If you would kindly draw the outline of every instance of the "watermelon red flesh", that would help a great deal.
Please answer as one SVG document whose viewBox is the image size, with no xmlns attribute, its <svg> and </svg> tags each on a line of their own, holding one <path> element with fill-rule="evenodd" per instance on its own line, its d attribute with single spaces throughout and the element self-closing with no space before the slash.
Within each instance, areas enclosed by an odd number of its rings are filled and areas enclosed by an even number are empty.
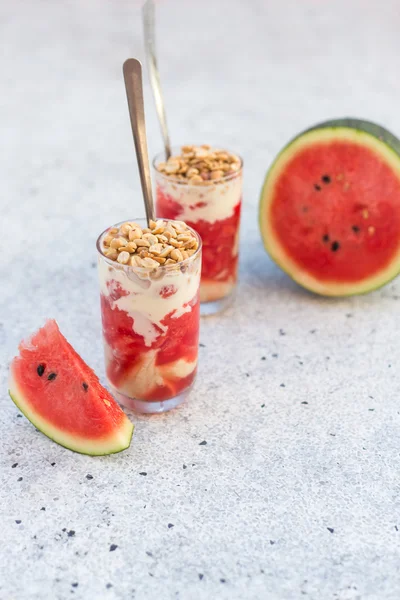
<svg viewBox="0 0 400 600">
<path fill-rule="evenodd" d="M 280 177 L 276 189 L 277 196 L 271 207 L 272 223 L 278 237 L 284 244 L 287 252 L 309 272 L 323 280 L 357 281 L 373 274 L 386 267 L 399 249 L 400 231 L 400 180 L 387 165 L 383 164 L 381 158 L 370 149 L 354 143 L 335 141 L 329 144 L 314 144 L 298 153 L 287 166 L 287 170 Z M 393 207 L 393 197 L 399 200 Z"/>
<path fill-rule="evenodd" d="M 133 426 L 111 395 L 100 383 L 97 377 L 62 335 L 55 321 L 48 321 L 31 339 L 20 344 L 20 354 L 12 361 L 10 369 L 10 395 L 19 408 L 36 427 L 56 442 L 72 450 L 93 455 L 99 455 L 122 451 L 129 446 L 133 431 Z"/>
<path fill-rule="evenodd" d="M 400 271 L 400 157 L 382 141 L 368 133 L 348 127 L 332 127 L 330 122 L 329 127 L 316 128 L 299 137 L 281 153 L 267 177 L 261 198 L 260 219 L 266 247 L 272 256 L 295 280 L 316 292 L 332 295 L 342 295 L 364 292 L 379 286 L 394 277 Z"/>
</svg>

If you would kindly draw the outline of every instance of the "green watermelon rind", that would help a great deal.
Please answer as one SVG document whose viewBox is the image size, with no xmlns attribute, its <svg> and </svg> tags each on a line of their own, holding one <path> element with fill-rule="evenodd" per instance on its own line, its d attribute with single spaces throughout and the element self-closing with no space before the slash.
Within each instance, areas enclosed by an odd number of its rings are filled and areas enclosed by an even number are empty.
<svg viewBox="0 0 400 600">
<path fill-rule="evenodd" d="M 400 249 L 389 265 L 379 273 L 356 283 L 320 281 L 315 277 L 306 272 L 285 253 L 279 242 L 274 239 L 274 235 L 268 219 L 268 190 L 273 188 L 273 183 L 297 148 L 301 146 L 300 142 L 320 141 L 324 139 L 332 139 L 339 136 L 365 143 L 379 152 L 400 176 L 400 140 L 384 128 L 374 123 L 354 118 L 344 118 L 323 122 L 304 131 L 291 140 L 281 151 L 272 164 L 265 178 L 260 196 L 259 211 L 259 225 L 265 249 L 275 263 L 290 277 L 301 286 L 317 294 L 326 296 L 341 297 L 365 294 L 384 286 L 400 274 Z"/>
<path fill-rule="evenodd" d="M 29 409 L 28 403 L 23 399 L 23 394 L 18 391 L 18 387 L 11 376 L 9 383 L 9 394 L 14 403 L 29 421 L 47 437 L 61 446 L 78 453 L 93 456 L 102 456 L 121 452 L 130 446 L 134 430 L 134 426 L 127 416 L 123 422 L 123 427 L 114 430 L 110 436 L 106 438 L 83 438 L 66 433 L 33 411 Z"/>
</svg>

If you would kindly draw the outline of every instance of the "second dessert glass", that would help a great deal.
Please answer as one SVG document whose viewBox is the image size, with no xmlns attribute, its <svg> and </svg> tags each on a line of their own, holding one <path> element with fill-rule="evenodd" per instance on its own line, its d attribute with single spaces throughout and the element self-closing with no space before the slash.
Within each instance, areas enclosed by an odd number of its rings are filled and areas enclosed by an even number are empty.
<svg viewBox="0 0 400 600">
<path fill-rule="evenodd" d="M 101 292 L 101 309 L 107 378 L 117 399 L 124 405 L 139 412 L 149 413 L 162 412 L 172 409 L 184 401 L 194 381 L 197 368 L 199 330 L 199 289 L 201 269 L 201 241 L 198 235 L 191 231 L 197 242 L 197 249 L 191 256 L 176 264 L 161 265 L 155 268 L 120 263 L 107 257 L 104 251 L 104 239 L 112 233 L 116 235 L 122 224 L 118 224 L 102 233 L 97 242 L 99 275 Z M 147 222 L 139 219 L 133 223 L 146 231 Z"/>
<path fill-rule="evenodd" d="M 194 176 L 192 180 L 179 176 L 180 172 L 168 174 L 159 170 L 159 165 L 165 163 L 164 153 L 158 154 L 153 161 L 156 189 L 156 212 L 161 217 L 184 221 L 201 235 L 203 247 L 202 273 L 200 291 L 201 315 L 214 314 L 227 306 L 231 301 L 237 281 L 240 219 L 242 195 L 242 160 L 238 155 L 215 149 L 205 145 L 200 147 L 173 148 L 173 156 L 169 161 L 178 161 L 188 156 L 201 175 L 202 160 L 213 160 L 214 153 L 235 158 L 237 171 L 231 172 L 213 171 L 218 174 L 215 179 L 211 178 L 202 180 L 200 176 Z"/>
</svg>

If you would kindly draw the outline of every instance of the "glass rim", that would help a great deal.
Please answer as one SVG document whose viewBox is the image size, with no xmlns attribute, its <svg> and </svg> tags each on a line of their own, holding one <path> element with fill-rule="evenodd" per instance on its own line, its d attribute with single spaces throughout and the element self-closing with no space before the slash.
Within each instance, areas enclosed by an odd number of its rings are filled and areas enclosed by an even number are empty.
<svg viewBox="0 0 400 600">
<path fill-rule="evenodd" d="M 123 224 L 129 221 L 140 223 L 143 222 L 147 225 L 147 221 L 145 217 L 139 217 L 141 218 L 124 220 L 108 227 L 99 235 L 96 241 L 96 248 L 99 256 L 107 263 L 115 268 L 116 268 L 132 272 L 149 273 L 156 270 L 166 272 L 172 271 L 184 265 L 186 266 L 195 260 L 201 252 L 202 248 L 202 240 L 199 234 L 193 228 L 186 225 L 196 238 L 198 242 L 198 247 L 194 254 L 183 260 L 178 263 L 166 265 L 160 265 L 157 267 L 141 267 L 118 263 L 118 262 L 108 258 L 104 253 L 101 246 L 102 239 L 111 228 L 115 227 L 119 227 Z M 174 219 L 158 218 L 156 216 L 155 220 L 162 220 L 166 222 L 174 222 Z"/>
<path fill-rule="evenodd" d="M 163 162 L 165 162 L 165 151 L 162 150 L 157 153 L 152 160 L 152 166 L 157 175 L 169 182 L 174 183 L 178 185 L 185 186 L 191 185 L 188 180 L 177 179 L 173 176 L 167 175 L 161 172 L 157 168 L 157 162 L 159 162 L 161 157 L 164 157 Z M 229 151 L 225 149 L 221 149 L 221 151 L 233 153 L 239 159 L 240 163 L 240 168 L 233 173 L 225 175 L 219 179 L 215 180 L 211 180 L 213 184 L 218 184 L 222 182 L 229 182 L 237 177 L 242 174 L 244 161 L 242 157 L 238 153 Z M 175 146 L 171 148 L 173 156 L 175 154 L 175 150 L 180 150 L 181 146 Z M 197 185 L 192 187 L 210 187 L 210 183 L 205 185 Z"/>
</svg>

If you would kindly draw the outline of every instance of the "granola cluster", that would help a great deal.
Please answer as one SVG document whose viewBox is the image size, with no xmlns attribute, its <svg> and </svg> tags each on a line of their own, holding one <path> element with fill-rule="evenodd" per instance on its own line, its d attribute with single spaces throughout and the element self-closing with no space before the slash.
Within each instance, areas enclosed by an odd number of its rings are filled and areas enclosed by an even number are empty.
<svg viewBox="0 0 400 600">
<path fill-rule="evenodd" d="M 109 229 L 103 239 L 103 252 L 106 257 L 121 264 L 153 269 L 163 265 L 177 264 L 192 256 L 198 249 L 198 240 L 183 221 L 169 221 L 160 220 L 150 222 L 150 227 L 142 229 L 140 225 L 134 222 L 128 221 L 117 227 Z"/>
<path fill-rule="evenodd" d="M 157 170 L 166 176 L 171 178 L 178 183 L 188 183 L 192 185 L 212 185 L 220 183 L 224 181 L 226 177 L 232 176 L 240 170 L 241 166 L 241 161 L 238 156 L 223 150 L 214 149 L 209 145 L 205 144 L 201 146 L 182 146 L 180 155 L 172 156 L 165 162 L 161 162 L 156 166 Z"/>
</svg>

